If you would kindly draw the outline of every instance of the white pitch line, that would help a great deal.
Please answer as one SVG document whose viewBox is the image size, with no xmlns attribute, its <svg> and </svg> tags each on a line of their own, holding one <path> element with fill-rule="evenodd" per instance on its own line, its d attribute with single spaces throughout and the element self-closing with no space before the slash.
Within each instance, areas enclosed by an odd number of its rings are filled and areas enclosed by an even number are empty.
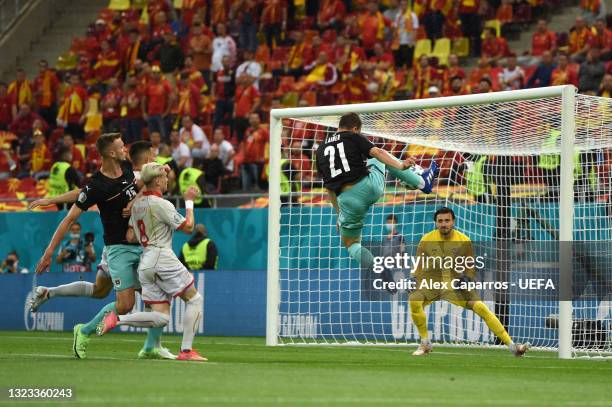
<svg viewBox="0 0 612 407">
<path fill-rule="evenodd" d="M 0 338 L 19 339 L 25 340 L 48 341 L 66 341 L 71 342 L 74 340 L 71 338 L 67 338 L 35 336 L 8 336 L 0 335 Z M 236 346 L 263 347 L 267 346 L 263 344 L 249 344 L 245 343 L 225 342 L 213 342 L 204 344 L 206 345 L 213 345 Z M 142 343 L 144 339 L 125 339 L 119 338 L 109 337 L 104 339 L 104 341 L 119 342 L 135 342 Z M 164 343 L 178 344 L 182 343 L 181 340 L 166 340 L 167 336 L 161 341 Z M 200 337 L 196 336 L 196 339 L 206 339 L 206 337 Z"/>
</svg>

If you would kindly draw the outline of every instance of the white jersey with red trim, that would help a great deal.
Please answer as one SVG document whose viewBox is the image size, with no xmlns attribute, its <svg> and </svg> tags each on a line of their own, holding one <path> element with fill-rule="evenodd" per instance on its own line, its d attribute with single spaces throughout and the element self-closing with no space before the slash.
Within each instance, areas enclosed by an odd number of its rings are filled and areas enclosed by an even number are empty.
<svg viewBox="0 0 612 407">
<path fill-rule="evenodd" d="M 174 270 L 182 266 L 172 248 L 172 241 L 174 230 L 180 229 L 186 222 L 185 218 L 177 211 L 173 204 L 162 198 L 160 193 L 145 191 L 142 197 L 136 200 L 132 207 L 130 221 L 130 225 L 134 230 L 136 237 L 144 249 L 140 262 L 139 269 L 155 268 L 159 270 Z"/>
</svg>

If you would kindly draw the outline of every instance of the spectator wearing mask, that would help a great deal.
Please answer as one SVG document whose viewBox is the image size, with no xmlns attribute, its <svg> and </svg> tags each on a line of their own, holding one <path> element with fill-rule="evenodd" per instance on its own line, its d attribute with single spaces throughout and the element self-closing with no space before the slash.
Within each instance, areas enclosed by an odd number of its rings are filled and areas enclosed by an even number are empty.
<svg viewBox="0 0 612 407">
<path fill-rule="evenodd" d="M 19 263 L 19 259 L 18 255 L 16 251 L 11 251 L 7 256 L 0 267 L 0 272 L 4 273 L 17 274 L 26 274 L 29 272 L 27 268 L 20 267 Z"/>
<path fill-rule="evenodd" d="M 393 214 L 391 214 L 386 217 L 385 229 L 386 235 L 382 247 L 384 257 L 395 257 L 396 254 L 405 252 L 405 244 L 404 237 L 398 232 L 397 227 L 397 217 Z"/>
<path fill-rule="evenodd" d="M 70 231 L 69 238 L 60 247 L 56 259 L 56 263 L 62 265 L 62 272 L 90 272 L 92 263 L 96 261 L 96 253 L 93 246 L 94 238 L 93 233 L 87 233 L 84 240 L 81 235 L 81 226 L 79 222 L 74 222 L 70 227 Z"/>
<path fill-rule="evenodd" d="M 200 270 L 213 270 L 217 269 L 218 263 L 218 252 L 215 244 L 207 235 L 206 227 L 202 224 L 197 224 L 194 229 L 195 231 L 191 239 L 183 245 L 178 259 L 191 271 Z"/>
</svg>

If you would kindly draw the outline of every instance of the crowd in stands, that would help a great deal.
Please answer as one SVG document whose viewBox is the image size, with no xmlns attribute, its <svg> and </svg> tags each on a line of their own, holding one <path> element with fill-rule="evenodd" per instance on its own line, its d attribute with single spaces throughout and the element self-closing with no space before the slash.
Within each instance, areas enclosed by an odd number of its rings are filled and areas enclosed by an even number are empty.
<svg viewBox="0 0 612 407">
<path fill-rule="evenodd" d="M 99 167 L 100 158 L 93 145 L 100 132 L 121 132 L 126 144 L 148 138 L 162 160 L 173 160 L 178 172 L 191 167 L 203 170 L 207 192 L 258 191 L 266 188 L 269 131 L 267 125 L 269 109 L 280 107 L 325 105 L 458 95 L 574 83 L 583 93 L 608 97 L 612 96 L 612 32 L 608 28 L 604 6 L 600 0 L 580 0 L 581 14 L 567 32 L 553 32 L 548 29 L 545 10 L 559 5 L 560 0 L 413 0 L 321 0 L 317 1 L 265 0 L 112 0 L 82 38 L 74 38 L 71 49 L 60 57 L 55 68 L 42 59 L 36 78 L 27 78 L 23 69 L 17 70 L 14 82 L 0 84 L 0 128 L 16 136 L 3 138 L 0 154 L 0 178 L 47 178 L 51 165 L 65 154 L 77 171 L 78 183 Z M 510 49 L 502 33 L 514 24 L 523 27 L 531 23 L 537 24 L 530 50 Z M 302 168 L 312 168 L 310 143 L 296 136 L 288 157 Z M 460 61 L 469 56 L 480 58 L 476 67 L 469 71 Z"/>
</svg>

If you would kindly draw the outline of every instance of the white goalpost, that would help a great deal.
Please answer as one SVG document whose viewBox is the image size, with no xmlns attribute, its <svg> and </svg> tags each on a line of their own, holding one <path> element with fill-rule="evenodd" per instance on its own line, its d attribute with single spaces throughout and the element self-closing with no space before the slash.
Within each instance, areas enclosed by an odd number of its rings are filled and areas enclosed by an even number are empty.
<svg viewBox="0 0 612 407">
<path fill-rule="evenodd" d="M 612 356 L 612 100 L 578 94 L 572 85 L 523 90 L 440 98 L 335 106 L 275 109 L 270 114 L 270 138 L 266 342 L 269 346 L 296 344 L 404 345 L 416 343 L 417 333 L 410 317 L 407 292 L 390 293 L 375 289 L 372 282 L 379 277 L 351 261 L 336 229 L 337 215 L 329 203 L 314 161 L 316 148 L 324 137 L 336 131 L 340 115 L 352 112 L 359 114 L 363 123 L 362 133 L 400 159 L 411 156 L 424 168 L 434 161 L 442 168 L 438 183 L 431 195 L 409 190 L 387 175 L 384 196 L 368 211 L 361 241 L 376 256 L 399 254 L 415 255 L 420 236 L 434 229 L 433 212 L 443 206 L 451 207 L 457 215 L 456 228 L 470 237 L 476 252 L 486 259 L 484 268 L 478 272 L 477 280 L 495 283 L 495 288 L 479 291 L 479 296 L 497 316 L 516 342 L 530 342 L 534 347 L 557 351 L 560 358 Z M 443 344 L 485 346 L 498 345 L 495 337 L 476 314 L 440 300 L 426 307 L 431 340 Z M 395 282 L 410 277 L 406 269 L 391 269 Z M 393 236 L 402 236 L 402 245 L 392 245 Z"/>
</svg>

